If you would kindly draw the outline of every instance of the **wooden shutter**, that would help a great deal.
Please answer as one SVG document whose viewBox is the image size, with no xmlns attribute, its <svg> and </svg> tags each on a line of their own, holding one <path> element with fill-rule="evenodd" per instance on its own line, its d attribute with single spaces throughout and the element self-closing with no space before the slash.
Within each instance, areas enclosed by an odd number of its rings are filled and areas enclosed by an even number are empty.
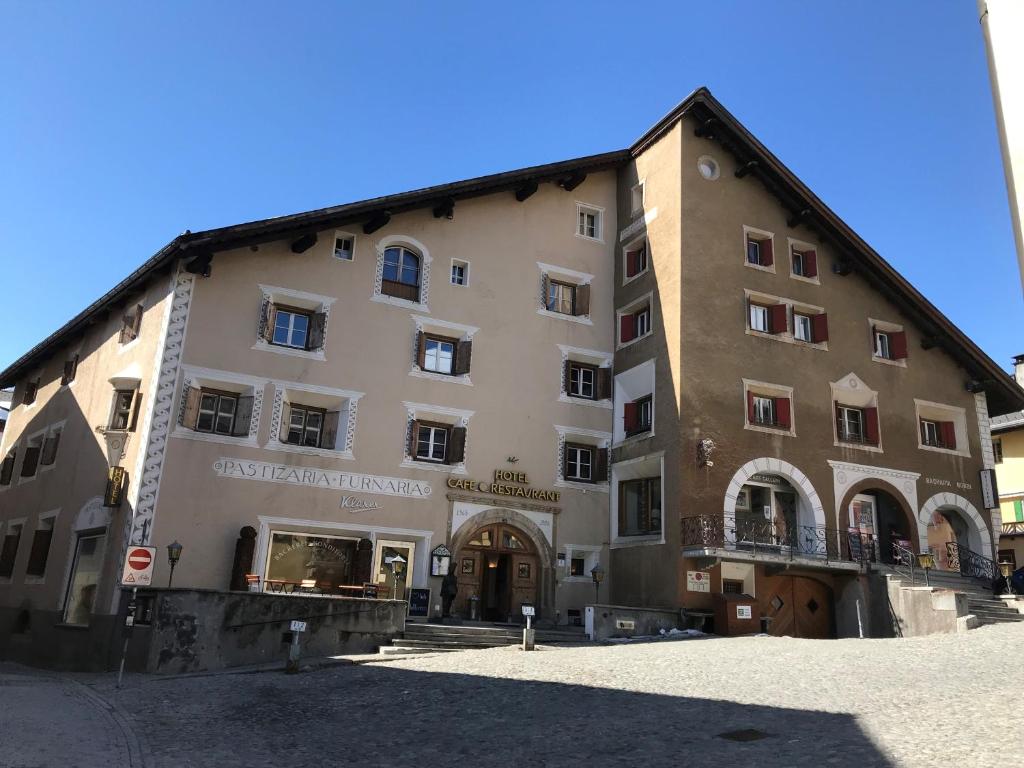
<svg viewBox="0 0 1024 768">
<path fill-rule="evenodd" d="M 182 398 L 184 405 L 182 412 L 181 422 L 182 426 L 194 430 L 197 424 L 201 399 L 201 390 L 196 387 L 186 386 L 183 392 Z"/>
<path fill-rule="evenodd" d="M 142 400 L 142 394 L 139 390 L 135 390 L 133 395 L 131 419 L 128 425 L 128 430 L 132 432 L 136 430 L 140 413 Z"/>
<path fill-rule="evenodd" d="M 828 317 L 826 313 L 811 315 L 811 337 L 813 342 L 818 343 L 823 342 L 828 340 Z"/>
<path fill-rule="evenodd" d="M 863 409 L 864 419 L 864 430 L 866 442 L 873 445 L 878 445 L 879 441 L 879 429 L 878 410 L 874 407 L 868 407 Z"/>
<path fill-rule="evenodd" d="M 905 332 L 892 332 L 888 334 L 890 342 L 890 352 L 893 360 L 907 359 L 907 342 Z"/>
<path fill-rule="evenodd" d="M 422 331 L 418 331 L 416 335 L 416 364 L 422 371 L 425 367 L 425 351 L 426 339 L 425 335 Z"/>
<path fill-rule="evenodd" d="M 639 407 L 637 402 L 626 402 L 624 405 L 624 412 L 623 416 L 624 422 L 624 431 L 628 434 L 634 432 L 637 428 L 638 423 Z"/>
<path fill-rule="evenodd" d="M 45 439 L 43 445 L 40 461 L 42 465 L 47 466 L 52 465 L 55 461 L 56 454 L 59 443 L 61 432 L 58 431 Z"/>
<path fill-rule="evenodd" d="M 273 303 L 266 297 L 262 303 L 259 330 L 259 337 L 268 343 L 272 341 L 274 333 L 274 313 L 275 309 Z"/>
<path fill-rule="evenodd" d="M 466 433 L 467 431 L 465 427 L 453 427 L 450 431 L 447 460 L 446 463 L 451 464 L 462 463 L 465 459 L 465 451 Z"/>
<path fill-rule="evenodd" d="M 29 560 L 25 570 L 27 575 L 42 576 L 44 573 L 53 532 L 52 529 L 37 529 L 34 534 L 30 551 Z"/>
<path fill-rule="evenodd" d="M 61 384 L 66 385 L 73 381 L 75 377 L 79 357 L 76 353 L 74 357 L 64 362 Z"/>
<path fill-rule="evenodd" d="M 282 403 L 282 414 L 278 438 L 280 442 L 287 443 L 290 430 L 291 416 L 291 405 L 288 403 Z"/>
<path fill-rule="evenodd" d="M 575 287 L 575 301 L 574 314 L 577 316 L 590 315 L 590 284 L 583 284 Z"/>
<path fill-rule="evenodd" d="M 132 318 L 130 314 L 126 314 L 122 316 L 122 324 L 119 337 L 119 344 L 125 344 L 132 340 Z"/>
<path fill-rule="evenodd" d="M 324 423 L 321 435 L 321 443 L 320 447 L 333 450 L 337 448 L 338 431 L 340 420 L 340 411 L 328 411 L 324 417 Z"/>
<path fill-rule="evenodd" d="M 956 449 L 956 437 L 955 426 L 953 422 L 948 422 L 944 421 L 939 423 L 939 431 L 943 447 L 951 449 Z"/>
<path fill-rule="evenodd" d="M 775 399 L 775 406 L 777 425 L 781 428 L 789 429 L 791 425 L 791 404 L 789 398 L 781 397 Z"/>
<path fill-rule="evenodd" d="M 416 457 L 417 453 L 417 447 L 419 427 L 419 420 L 412 420 L 410 424 L 409 432 L 407 436 L 407 447 L 410 457 Z"/>
<path fill-rule="evenodd" d="M 547 273 L 542 273 L 542 291 L 541 306 L 545 309 L 550 309 L 549 304 L 549 285 L 550 279 Z"/>
<path fill-rule="evenodd" d="M 816 252 L 815 250 L 808 250 L 803 252 L 804 270 L 804 277 L 816 277 L 818 274 Z"/>
<path fill-rule="evenodd" d="M 763 266 L 771 266 L 774 264 L 773 251 L 773 242 L 771 238 L 768 238 L 760 241 L 760 264 Z"/>
<path fill-rule="evenodd" d="M 235 417 L 232 432 L 232 436 L 249 436 L 254 400 L 254 396 L 240 396 L 237 401 Z"/>
<path fill-rule="evenodd" d="M 0 465 L 0 485 L 9 485 L 13 475 L 13 471 L 16 459 L 16 450 L 12 450 Z"/>
<path fill-rule="evenodd" d="M 598 448 L 594 450 L 594 464 L 592 472 L 592 477 L 594 482 L 604 482 L 608 480 L 608 463 L 609 453 L 607 448 Z"/>
<path fill-rule="evenodd" d="M 634 340 L 636 332 L 636 317 L 632 314 L 625 314 L 620 317 L 620 342 L 623 343 Z"/>
<path fill-rule="evenodd" d="M 596 392 L 596 399 L 602 400 L 611 398 L 612 394 L 612 369 L 607 367 L 596 368 L 595 374 Z"/>
<path fill-rule="evenodd" d="M 756 415 L 755 413 L 754 394 L 748 390 L 746 394 L 747 404 L 747 415 L 748 423 L 754 424 Z"/>
<path fill-rule="evenodd" d="M 836 433 L 837 439 L 843 440 L 843 432 L 840 405 L 838 402 L 834 402 L 834 418 L 836 425 Z"/>
<path fill-rule="evenodd" d="M 773 305 L 768 308 L 769 318 L 769 331 L 773 334 L 778 334 L 784 332 L 788 329 L 788 307 L 784 304 Z"/>
<path fill-rule="evenodd" d="M 307 349 L 312 350 L 322 350 L 324 346 L 324 340 L 327 314 L 322 312 L 317 312 L 312 315 L 310 319 L 310 329 L 307 338 Z"/>
<path fill-rule="evenodd" d="M 640 260 L 639 255 L 639 250 L 631 250 L 626 252 L 626 277 L 634 277 L 639 271 L 639 264 Z"/>
<path fill-rule="evenodd" d="M 471 366 L 472 346 L 472 342 L 468 340 L 457 341 L 456 352 L 453 371 L 457 375 L 462 375 L 469 374 Z"/>
</svg>

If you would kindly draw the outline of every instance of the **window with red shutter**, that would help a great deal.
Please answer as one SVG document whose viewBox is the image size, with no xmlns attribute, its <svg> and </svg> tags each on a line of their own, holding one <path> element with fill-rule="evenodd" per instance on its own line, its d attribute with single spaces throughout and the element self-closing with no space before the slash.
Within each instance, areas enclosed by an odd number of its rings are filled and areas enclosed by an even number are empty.
<svg viewBox="0 0 1024 768">
<path fill-rule="evenodd" d="M 624 423 L 624 430 L 627 436 L 633 433 L 637 430 L 638 420 L 638 403 L 634 402 L 628 402 L 624 404 L 624 411 L 623 415 Z"/>
<path fill-rule="evenodd" d="M 623 343 L 633 340 L 636 334 L 635 329 L 636 317 L 632 314 L 623 314 L 620 318 L 620 342 Z"/>
<path fill-rule="evenodd" d="M 890 344 L 891 358 L 895 360 L 907 359 L 907 341 L 905 332 L 893 332 L 889 334 Z"/>
<path fill-rule="evenodd" d="M 788 330 L 788 306 L 784 304 L 779 304 L 769 307 L 769 333 L 776 334 L 782 333 Z"/>
<path fill-rule="evenodd" d="M 879 445 L 879 427 L 878 410 L 874 407 L 868 407 L 863 409 L 864 418 L 865 442 L 874 445 Z"/>
<path fill-rule="evenodd" d="M 789 429 L 791 425 L 791 403 L 789 398 L 781 397 L 775 399 L 775 406 L 777 426 L 784 429 Z"/>
<path fill-rule="evenodd" d="M 755 423 L 755 416 L 754 395 L 751 391 L 747 391 L 747 415 L 748 423 L 753 424 Z"/>
<path fill-rule="evenodd" d="M 821 313 L 816 315 L 811 315 L 812 333 L 812 341 L 815 343 L 820 343 L 828 340 L 828 317 L 826 313 Z"/>
<path fill-rule="evenodd" d="M 955 450 L 957 445 L 955 426 L 953 422 L 948 422 L 944 421 L 939 423 L 940 439 L 940 446 L 948 449 Z"/>
<path fill-rule="evenodd" d="M 808 250 L 803 252 L 803 260 L 804 276 L 810 278 L 817 277 L 818 273 L 817 269 L 816 250 Z"/>
</svg>

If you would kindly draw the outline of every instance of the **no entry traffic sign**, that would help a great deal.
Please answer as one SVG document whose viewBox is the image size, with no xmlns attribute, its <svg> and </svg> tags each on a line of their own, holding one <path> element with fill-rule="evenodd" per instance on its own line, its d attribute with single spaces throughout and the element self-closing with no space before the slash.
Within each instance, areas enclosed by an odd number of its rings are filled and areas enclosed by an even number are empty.
<svg viewBox="0 0 1024 768">
<path fill-rule="evenodd" d="M 135 587 L 151 585 L 153 572 L 156 547 L 130 546 L 126 553 L 124 568 L 121 581 L 122 585 Z"/>
</svg>

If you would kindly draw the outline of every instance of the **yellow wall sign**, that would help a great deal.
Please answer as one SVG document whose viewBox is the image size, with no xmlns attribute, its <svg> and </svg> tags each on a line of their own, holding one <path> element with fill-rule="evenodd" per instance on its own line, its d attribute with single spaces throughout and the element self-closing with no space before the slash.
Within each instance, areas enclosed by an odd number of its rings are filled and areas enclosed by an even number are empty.
<svg viewBox="0 0 1024 768">
<path fill-rule="evenodd" d="M 446 481 L 449 488 L 466 491 L 479 492 L 536 500 L 558 502 L 560 498 L 560 492 L 549 490 L 530 488 L 526 473 L 495 469 L 492 481 L 479 482 L 474 480 L 451 477 Z"/>
<path fill-rule="evenodd" d="M 104 496 L 104 507 L 116 507 L 121 504 L 125 482 L 126 472 L 124 468 L 119 466 L 109 468 L 108 479 Z"/>
</svg>

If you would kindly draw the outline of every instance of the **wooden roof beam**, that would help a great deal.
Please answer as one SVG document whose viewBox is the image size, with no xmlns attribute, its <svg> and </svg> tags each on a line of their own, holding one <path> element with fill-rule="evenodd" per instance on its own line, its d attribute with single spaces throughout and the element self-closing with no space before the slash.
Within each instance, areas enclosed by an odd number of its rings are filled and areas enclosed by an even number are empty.
<svg viewBox="0 0 1024 768">
<path fill-rule="evenodd" d="M 588 175 L 584 172 L 576 171 L 569 176 L 558 181 L 558 185 L 566 191 L 572 191 L 585 181 Z"/>
<path fill-rule="evenodd" d="M 197 274 L 203 277 L 210 277 L 211 271 L 213 254 L 210 252 L 201 252 L 192 258 L 185 266 L 185 270 L 192 274 Z"/>
<path fill-rule="evenodd" d="M 364 234 L 369 235 L 387 225 L 391 218 L 391 211 L 384 210 L 376 213 L 366 222 L 363 225 L 362 229 Z"/>
<path fill-rule="evenodd" d="M 293 241 L 290 246 L 291 251 L 296 254 L 301 254 L 316 244 L 318 237 L 317 232 L 306 234 Z"/>
<path fill-rule="evenodd" d="M 454 198 L 448 197 L 437 204 L 433 209 L 433 218 L 446 218 L 450 220 L 453 219 L 454 214 L 455 202 Z"/>
<path fill-rule="evenodd" d="M 794 228 L 805 222 L 812 215 L 812 210 L 809 208 L 804 208 L 793 214 L 787 219 L 787 227 Z"/>
<path fill-rule="evenodd" d="M 758 169 L 760 164 L 758 160 L 754 159 L 745 163 L 734 172 L 735 177 L 741 179 Z"/>
<path fill-rule="evenodd" d="M 536 193 L 539 187 L 537 180 L 531 180 L 518 187 L 515 192 L 516 201 L 523 202 Z"/>
</svg>

